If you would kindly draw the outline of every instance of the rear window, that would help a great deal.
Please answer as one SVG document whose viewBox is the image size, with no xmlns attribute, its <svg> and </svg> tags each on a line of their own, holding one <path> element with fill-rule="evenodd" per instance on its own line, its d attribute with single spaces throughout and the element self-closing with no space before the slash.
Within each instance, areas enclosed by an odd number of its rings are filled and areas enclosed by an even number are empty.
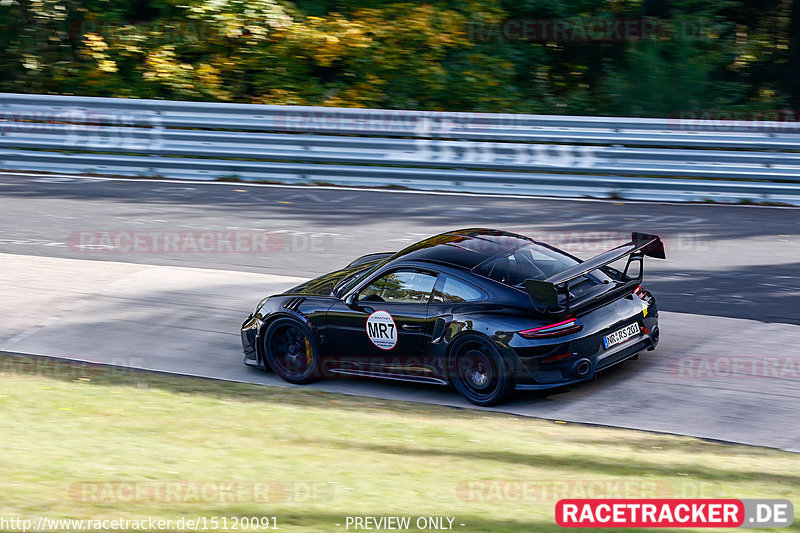
<svg viewBox="0 0 800 533">
<path fill-rule="evenodd" d="M 530 243 L 516 249 L 501 253 L 483 262 L 474 269 L 475 273 L 511 286 L 517 286 L 523 284 L 526 279 L 543 280 L 577 264 L 576 260 L 566 255 L 534 243 Z"/>
</svg>

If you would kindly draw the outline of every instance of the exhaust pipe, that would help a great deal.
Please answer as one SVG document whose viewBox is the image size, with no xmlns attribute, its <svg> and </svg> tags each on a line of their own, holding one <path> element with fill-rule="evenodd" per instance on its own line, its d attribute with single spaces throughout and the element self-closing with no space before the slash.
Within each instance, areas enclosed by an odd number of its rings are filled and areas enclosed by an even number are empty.
<svg viewBox="0 0 800 533">
<path fill-rule="evenodd" d="M 653 351 L 658 344 L 659 342 L 660 332 L 658 327 L 656 326 L 652 331 L 650 334 L 650 337 L 652 344 L 648 349 L 648 351 Z"/>
<path fill-rule="evenodd" d="M 574 372 L 577 377 L 585 377 L 591 372 L 592 368 L 592 364 L 590 360 L 584 358 L 577 361 L 574 367 Z"/>
</svg>

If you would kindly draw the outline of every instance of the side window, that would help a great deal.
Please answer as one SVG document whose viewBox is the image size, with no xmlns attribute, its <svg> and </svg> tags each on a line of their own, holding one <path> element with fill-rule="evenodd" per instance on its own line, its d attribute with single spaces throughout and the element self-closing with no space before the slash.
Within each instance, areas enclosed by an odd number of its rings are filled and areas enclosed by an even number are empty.
<svg viewBox="0 0 800 533">
<path fill-rule="evenodd" d="M 483 292 L 471 285 L 449 276 L 446 276 L 442 288 L 434 293 L 433 301 L 436 303 L 458 303 L 478 301 L 484 298 Z"/>
<path fill-rule="evenodd" d="M 382 276 L 360 291 L 359 300 L 364 301 L 395 303 L 427 303 L 436 281 L 436 276 L 428 273 L 417 271 L 395 271 Z"/>
</svg>

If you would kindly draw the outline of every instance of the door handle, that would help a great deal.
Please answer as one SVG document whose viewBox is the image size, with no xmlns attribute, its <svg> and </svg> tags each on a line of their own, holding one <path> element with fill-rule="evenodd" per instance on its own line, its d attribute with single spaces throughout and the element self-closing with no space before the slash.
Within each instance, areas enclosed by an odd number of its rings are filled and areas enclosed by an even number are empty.
<svg viewBox="0 0 800 533">
<path fill-rule="evenodd" d="M 422 329 L 422 326 L 420 325 L 406 324 L 402 324 L 402 329 L 409 331 L 418 331 Z"/>
</svg>

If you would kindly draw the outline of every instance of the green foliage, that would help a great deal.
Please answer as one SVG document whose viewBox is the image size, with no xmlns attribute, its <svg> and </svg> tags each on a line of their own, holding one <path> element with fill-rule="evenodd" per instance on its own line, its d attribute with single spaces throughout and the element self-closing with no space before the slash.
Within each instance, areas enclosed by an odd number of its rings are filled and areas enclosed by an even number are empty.
<svg viewBox="0 0 800 533">
<path fill-rule="evenodd" d="M 592 2 L 588 0 L 432 0 L 427 3 L 391 0 L 37 0 L 0 0 L 0 91 L 287 104 L 472 111 L 669 116 L 692 110 L 776 111 L 800 99 L 799 73 L 790 71 L 800 65 L 800 11 L 787 0 L 711 0 L 667 0 Z M 651 22 L 658 30 L 644 35 L 593 39 L 580 31 L 565 39 L 539 35 L 526 40 L 508 31 L 505 21 L 558 21 L 579 29 L 605 22 L 611 24 L 634 20 Z"/>
</svg>

